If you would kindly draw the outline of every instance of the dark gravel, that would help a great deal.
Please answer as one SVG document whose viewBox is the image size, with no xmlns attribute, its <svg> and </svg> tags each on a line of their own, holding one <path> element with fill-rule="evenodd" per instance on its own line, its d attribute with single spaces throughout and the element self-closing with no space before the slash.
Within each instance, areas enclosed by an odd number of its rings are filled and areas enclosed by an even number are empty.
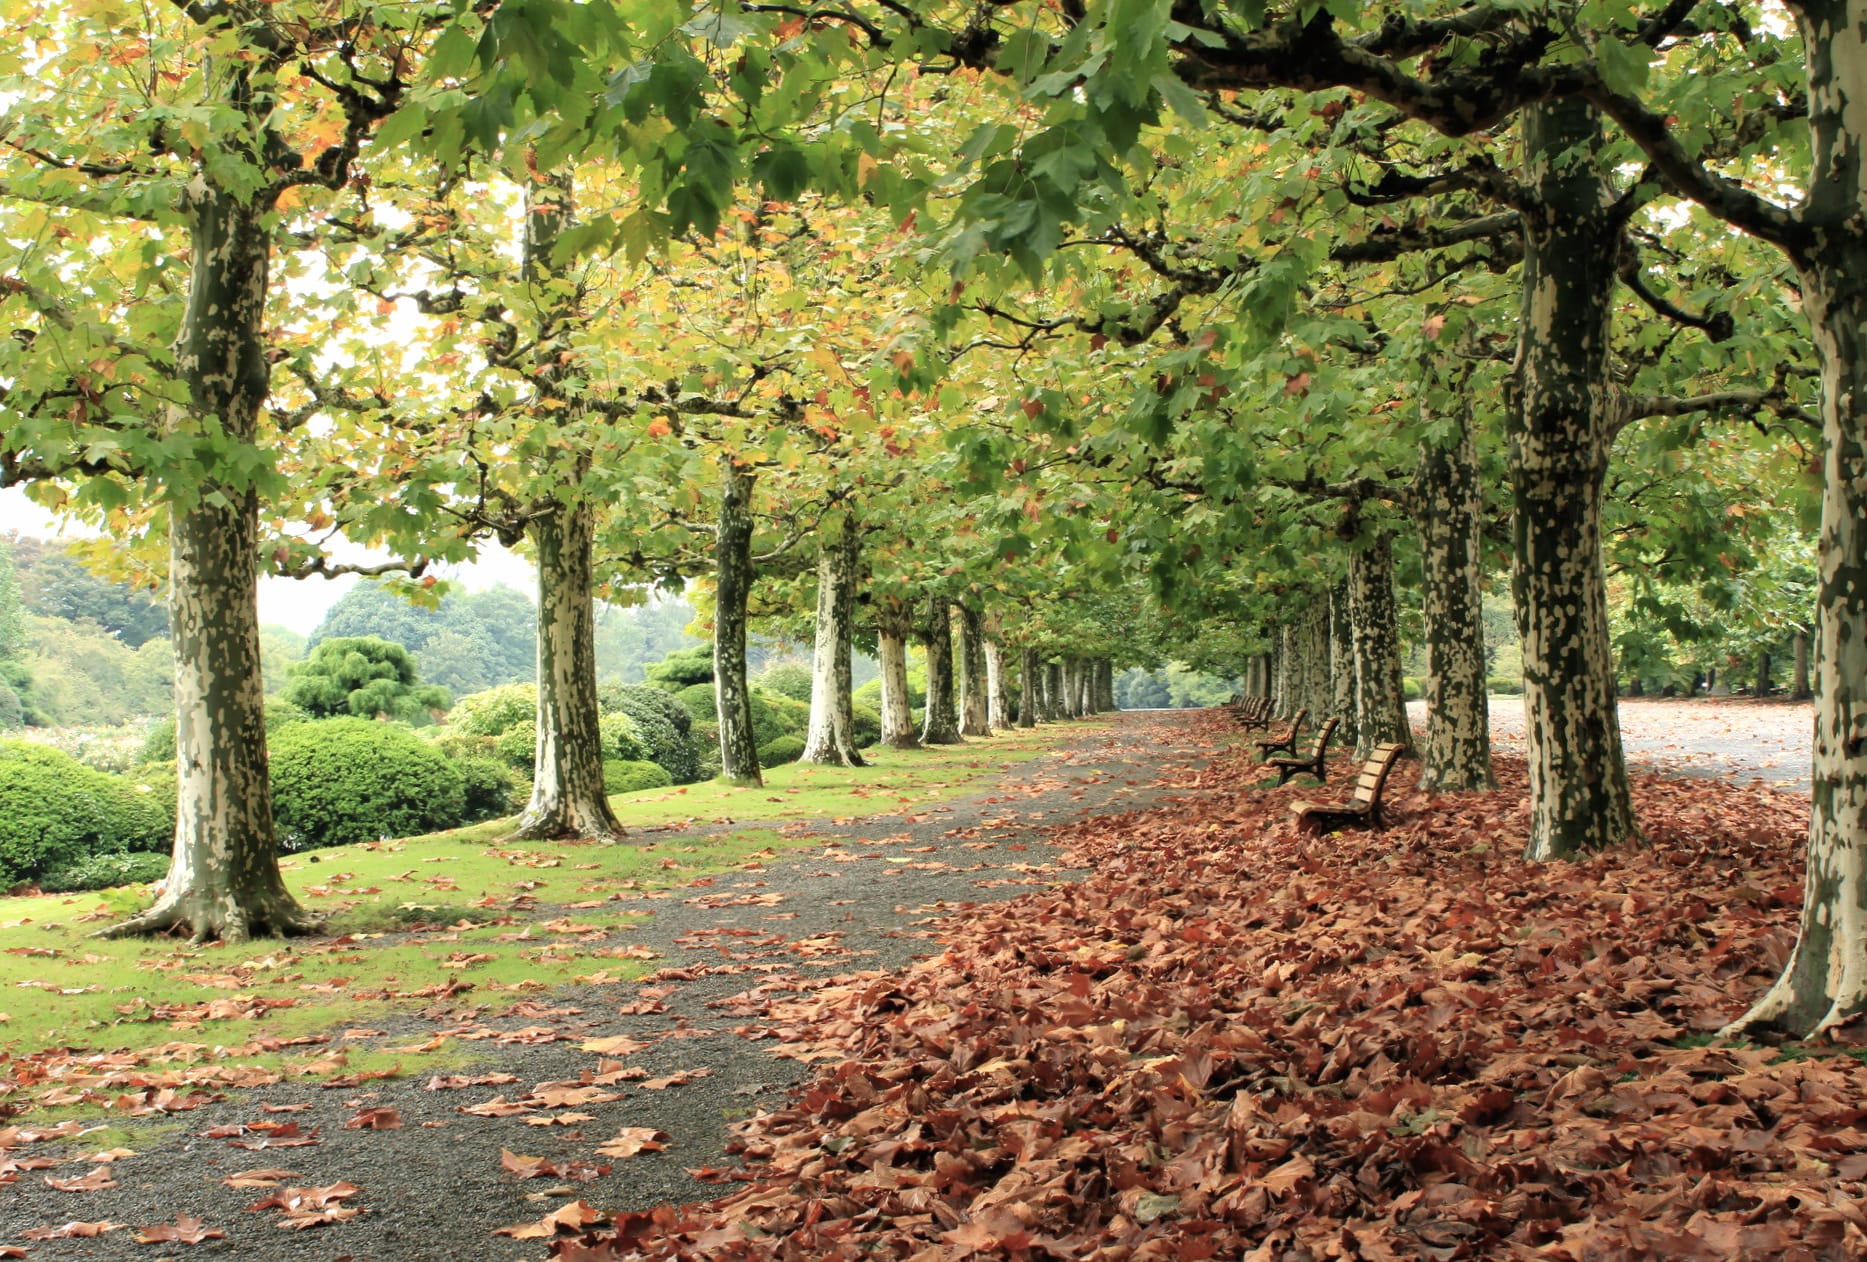
<svg viewBox="0 0 1867 1262">
<path fill-rule="evenodd" d="M 467 1074 L 516 1074 L 509 1084 L 429 1091 L 424 1080 L 385 1080 L 337 1090 L 288 1084 L 227 1095 L 226 1100 L 147 1125 L 112 1171 L 118 1186 L 90 1192 L 54 1191 L 44 1177 L 70 1180 L 94 1168 L 79 1160 L 0 1186 L 0 1247 L 23 1247 L 31 1259 L 263 1258 L 297 1262 L 537 1259 L 544 1244 L 494 1236 L 495 1228 L 533 1221 L 577 1199 L 610 1211 L 713 1198 L 724 1189 L 688 1172 L 732 1165 L 722 1150 L 729 1121 L 776 1102 L 806 1072 L 761 1025 L 761 986 L 791 994 L 861 970 L 894 970 L 939 949 L 938 921 L 974 905 L 1068 878 L 1043 840 L 1050 829 L 1089 814 L 1111 815 L 1157 803 L 1172 792 L 1162 773 L 1202 758 L 1180 714 L 1114 715 L 1111 727 L 1085 725 L 1064 751 L 1011 768 L 993 789 L 904 816 L 800 826 L 837 841 L 618 910 L 654 912 L 648 923 L 587 946 L 641 944 L 662 957 L 663 974 L 644 982 L 537 995 L 521 1003 L 474 1003 L 473 991 L 422 1015 L 384 1020 L 362 1045 L 392 1048 L 436 1033 L 547 1031 L 545 1042 L 474 1041 L 484 1056 Z M 637 1036 L 650 1046 L 620 1059 L 653 1079 L 705 1069 L 706 1075 L 653 1091 L 632 1080 L 602 1088 L 621 1097 L 526 1115 L 588 1114 L 571 1125 L 528 1126 L 525 1117 L 476 1117 L 456 1110 L 599 1072 L 600 1059 L 577 1044 L 615 1035 Z M 225 1187 L 229 1173 L 265 1167 L 293 1170 L 290 1186 L 356 1185 L 355 1219 L 307 1230 L 281 1228 L 277 1212 L 248 1209 L 269 1192 Z M 289 1121 L 321 1140 L 313 1146 L 244 1151 L 202 1132 L 258 1120 Z M 501 1169 L 501 1151 L 614 1167 L 591 1181 L 520 1180 Z M 175 1220 L 180 1212 L 227 1234 L 197 1245 L 138 1244 L 133 1229 Z M 649 1127 L 669 1135 L 668 1150 L 617 1161 L 594 1152 L 622 1127 Z M 74 1220 L 117 1222 L 127 1227 L 96 1238 L 30 1242 L 21 1233 Z M 401 1129 L 345 1129 L 345 1123 L 371 1106 L 396 1109 Z M 77 1147 L 45 1148 L 61 1156 L 89 1153 Z M 310 1107 L 268 1115 L 263 1105 Z M 540 921 L 564 913 L 540 907 Z M 660 1004 L 660 1012 L 618 1012 Z"/>
</svg>

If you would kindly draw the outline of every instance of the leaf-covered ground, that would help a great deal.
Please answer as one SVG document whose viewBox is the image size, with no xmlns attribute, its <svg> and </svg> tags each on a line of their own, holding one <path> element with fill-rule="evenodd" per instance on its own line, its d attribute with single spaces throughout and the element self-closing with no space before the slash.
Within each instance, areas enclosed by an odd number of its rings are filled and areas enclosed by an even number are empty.
<svg viewBox="0 0 1867 1262">
<path fill-rule="evenodd" d="M 1651 847 L 1534 868 L 1517 858 L 1527 821 L 1522 764 L 1504 760 L 1500 793 L 1422 796 L 1401 771 L 1395 824 L 1384 832 L 1304 839 L 1286 821 L 1287 800 L 1319 790 L 1240 790 L 1258 778 L 1236 751 L 1179 773 L 1182 801 L 1061 831 L 1082 879 L 941 923 L 945 953 L 898 974 L 860 976 L 773 1007 L 764 1025 L 791 1049 L 826 1064 L 789 1106 L 742 1122 L 737 1146 L 757 1177 L 714 1205 L 629 1214 L 557 1240 L 557 1257 L 1048 1259 L 1817 1259 L 1866 1257 L 1867 1067 L 1845 1050 L 1714 1046 L 1710 1037 L 1772 978 L 1792 938 L 1807 799 L 1728 783 L 1640 778 L 1635 794 Z M 1175 720 L 1126 717 L 1138 742 Z M 1203 737 L 1229 744 L 1222 720 L 1205 717 Z"/>
</svg>

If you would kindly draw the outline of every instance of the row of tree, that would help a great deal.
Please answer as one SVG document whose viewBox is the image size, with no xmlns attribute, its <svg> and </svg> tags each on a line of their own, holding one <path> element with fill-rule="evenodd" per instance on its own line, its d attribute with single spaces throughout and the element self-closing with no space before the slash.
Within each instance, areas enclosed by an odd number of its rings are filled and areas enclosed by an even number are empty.
<svg viewBox="0 0 1867 1262">
<path fill-rule="evenodd" d="M 593 601 L 619 583 L 708 576 L 724 765 L 745 778 L 745 619 L 774 584 L 814 590 L 825 713 L 811 744 L 838 755 L 850 606 L 865 603 L 883 651 L 918 631 L 929 640 L 929 736 L 943 736 L 948 607 L 960 606 L 959 675 L 996 639 L 1030 695 L 1067 707 L 1105 687 L 1111 659 L 1250 657 L 1274 641 L 1304 689 L 1353 678 L 1357 733 L 1399 732 L 1392 588 L 1397 565 L 1423 588 L 1434 776 L 1470 777 L 1483 742 L 1480 576 L 1500 534 L 1511 559 L 1529 716 L 1533 860 L 1636 836 L 1616 722 L 1605 569 L 1613 553 L 1641 585 L 1760 573 L 1818 493 L 1816 790 L 1804 945 L 1755 1020 L 1810 1031 L 1867 1005 L 1867 922 L 1859 919 L 1867 758 L 1854 739 L 1867 624 L 1857 290 L 1867 172 L 1844 92 L 1866 57 L 1853 0 L 1797 4 L 1795 31 L 1750 5 L 1191 6 L 749 6 L 645 13 L 543 0 L 520 9 L 213 2 L 169 12 L 46 4 L 6 54 L 8 240 L 25 243 L 0 289 L 23 323 L 8 347 L 1 473 L 131 539 L 166 534 L 182 763 L 176 864 L 164 902 L 129 926 L 232 935 L 307 927 L 269 867 L 253 589 L 256 567 L 327 574 L 333 533 L 392 548 L 409 582 L 488 537 L 527 545 L 538 565 L 538 774 L 527 830 L 609 832 L 614 825 L 582 750 L 595 744 Z"/>
</svg>

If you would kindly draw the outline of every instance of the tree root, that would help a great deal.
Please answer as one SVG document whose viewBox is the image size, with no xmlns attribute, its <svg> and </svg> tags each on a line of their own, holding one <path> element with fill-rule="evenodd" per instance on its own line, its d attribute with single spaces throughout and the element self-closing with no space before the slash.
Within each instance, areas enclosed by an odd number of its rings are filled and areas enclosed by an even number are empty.
<svg viewBox="0 0 1867 1262">
<path fill-rule="evenodd" d="M 237 909 L 224 919 L 190 913 L 187 905 L 196 901 L 179 895 L 160 899 L 155 905 L 125 920 L 94 932 L 91 937 L 106 940 L 159 936 L 185 930 L 194 945 L 217 941 L 229 945 L 245 942 L 257 937 L 311 936 L 324 931 L 326 917 L 303 909 L 289 899 L 269 900 L 269 905 L 255 911 Z"/>
</svg>

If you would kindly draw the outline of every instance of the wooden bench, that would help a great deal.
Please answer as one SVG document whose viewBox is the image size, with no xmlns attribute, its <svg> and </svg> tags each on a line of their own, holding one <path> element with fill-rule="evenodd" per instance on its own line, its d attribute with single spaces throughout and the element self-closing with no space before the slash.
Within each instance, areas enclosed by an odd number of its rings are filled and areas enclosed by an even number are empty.
<svg viewBox="0 0 1867 1262">
<path fill-rule="evenodd" d="M 1339 723 L 1339 718 L 1331 717 L 1317 730 L 1311 747 L 1307 754 L 1267 758 L 1267 764 L 1278 768 L 1280 787 L 1296 774 L 1307 772 L 1326 782 L 1325 759 L 1326 748 Z"/>
<path fill-rule="evenodd" d="M 1294 754 L 1294 743 L 1301 727 L 1310 714 L 1308 708 L 1301 708 L 1297 712 L 1286 732 L 1281 736 L 1273 736 L 1254 742 L 1261 760 L 1268 758 L 1272 752 L 1279 750 Z"/>
<path fill-rule="evenodd" d="M 1398 743 L 1386 743 L 1375 747 L 1370 756 L 1362 765 L 1354 794 L 1348 801 L 1323 803 L 1301 801 L 1290 803 L 1300 830 L 1321 834 L 1352 824 L 1378 829 L 1384 826 L 1382 810 L 1382 793 L 1393 767 L 1404 748 Z"/>
<path fill-rule="evenodd" d="M 1229 712 L 1234 721 L 1247 730 L 1261 726 L 1268 722 L 1271 703 L 1269 697 L 1247 697 L 1239 706 L 1229 707 Z"/>
</svg>

